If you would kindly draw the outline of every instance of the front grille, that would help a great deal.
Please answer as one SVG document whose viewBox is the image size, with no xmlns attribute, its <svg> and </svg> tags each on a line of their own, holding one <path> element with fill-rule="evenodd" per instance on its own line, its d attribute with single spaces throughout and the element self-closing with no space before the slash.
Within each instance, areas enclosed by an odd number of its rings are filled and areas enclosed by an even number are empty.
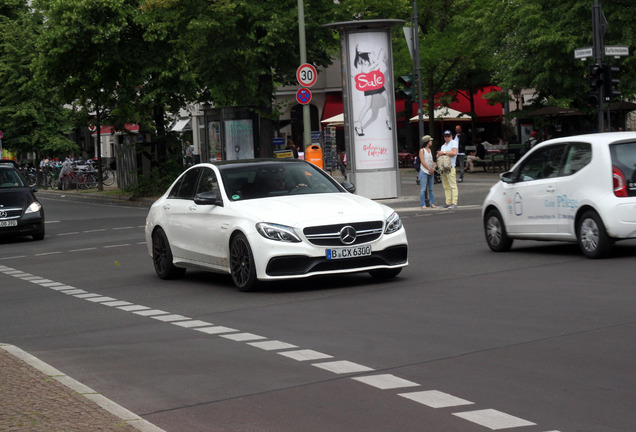
<svg viewBox="0 0 636 432">
<path fill-rule="evenodd" d="M 302 275 L 326 271 L 349 270 L 353 272 L 359 269 L 375 266 L 394 266 L 406 263 L 408 254 L 408 248 L 405 244 L 388 248 L 382 251 L 374 252 L 371 256 L 336 260 L 328 260 L 324 257 L 290 256 L 272 258 L 269 262 L 266 269 L 266 273 L 271 276 L 281 276 Z"/>
<path fill-rule="evenodd" d="M 347 246 L 367 243 L 378 239 L 382 234 L 384 223 L 381 221 L 372 221 L 368 222 L 362 222 L 346 224 L 339 224 L 309 227 L 303 229 L 303 233 L 310 243 L 320 246 L 342 246 L 346 244 L 341 241 L 340 234 L 341 230 L 347 226 L 353 227 L 356 232 L 356 240 L 352 243 L 346 243 Z"/>
<path fill-rule="evenodd" d="M 22 214 L 23 209 L 21 208 L 6 208 L 0 207 L 0 220 L 2 220 L 19 219 Z"/>
</svg>

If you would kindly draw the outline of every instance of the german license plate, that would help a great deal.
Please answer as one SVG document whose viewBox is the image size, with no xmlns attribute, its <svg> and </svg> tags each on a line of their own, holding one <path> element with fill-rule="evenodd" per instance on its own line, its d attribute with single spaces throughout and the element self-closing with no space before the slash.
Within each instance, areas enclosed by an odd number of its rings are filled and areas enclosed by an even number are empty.
<svg viewBox="0 0 636 432">
<path fill-rule="evenodd" d="M 340 259 L 353 258 L 371 255 L 371 248 L 371 245 L 361 246 L 354 247 L 342 248 L 326 249 L 326 258 L 329 260 L 336 259 Z"/>
<path fill-rule="evenodd" d="M 17 226 L 17 220 L 9 220 L 7 221 L 0 221 L 0 228 L 5 227 L 12 227 Z"/>
</svg>

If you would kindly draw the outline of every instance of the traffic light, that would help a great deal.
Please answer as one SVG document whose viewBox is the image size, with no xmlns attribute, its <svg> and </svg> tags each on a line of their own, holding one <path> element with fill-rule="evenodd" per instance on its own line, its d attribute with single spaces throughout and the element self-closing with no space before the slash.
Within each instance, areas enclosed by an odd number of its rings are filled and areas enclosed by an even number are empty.
<svg viewBox="0 0 636 432">
<path fill-rule="evenodd" d="M 620 71 L 619 67 L 607 65 L 603 65 L 604 75 L 603 79 L 604 89 L 604 95 L 605 101 L 609 101 L 614 98 L 620 97 L 621 93 L 617 88 L 621 80 L 616 77 Z"/>
<path fill-rule="evenodd" d="M 409 74 L 407 75 L 403 75 L 398 78 L 398 83 L 402 84 L 402 89 L 398 92 L 404 95 L 407 99 L 413 100 L 417 99 L 417 92 L 415 86 L 416 81 L 413 74 Z"/>
<path fill-rule="evenodd" d="M 588 76 L 589 84 L 588 105 L 598 107 L 600 103 L 600 96 L 601 90 L 603 86 L 604 70 L 603 66 L 598 64 L 594 64 L 589 66 L 589 72 Z"/>
<path fill-rule="evenodd" d="M 590 91 L 592 92 L 600 90 L 603 85 L 604 73 L 604 65 L 594 64 L 589 66 L 589 83 Z"/>
</svg>

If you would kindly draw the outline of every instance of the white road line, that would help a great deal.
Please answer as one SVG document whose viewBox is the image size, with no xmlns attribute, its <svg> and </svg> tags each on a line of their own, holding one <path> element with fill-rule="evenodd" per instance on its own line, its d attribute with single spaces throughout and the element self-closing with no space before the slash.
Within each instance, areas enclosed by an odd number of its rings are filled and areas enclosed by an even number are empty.
<svg viewBox="0 0 636 432">
<path fill-rule="evenodd" d="M 126 227 L 119 227 L 111 228 L 114 230 L 120 230 L 133 229 L 136 227 L 128 226 Z"/>
<path fill-rule="evenodd" d="M 272 341 L 258 342 L 251 342 L 247 344 L 267 351 L 278 350 L 293 348 L 297 348 L 298 346 L 287 343 L 276 340 L 270 340 Z"/>
<path fill-rule="evenodd" d="M 532 426 L 537 424 L 531 422 L 505 413 L 492 409 L 481 410 L 458 413 L 453 413 L 453 415 L 483 426 L 490 428 L 492 430 L 497 430 L 521 427 L 526 426 Z"/>
<path fill-rule="evenodd" d="M 236 341 L 248 341 L 255 340 L 266 339 L 265 337 L 257 335 L 250 333 L 235 333 L 237 334 L 221 335 L 221 337 L 222 337 Z"/>
<path fill-rule="evenodd" d="M 85 293 L 87 294 L 82 294 L 74 295 L 74 297 L 85 299 L 96 297 L 101 297 L 101 295 L 100 294 L 92 293 Z"/>
<path fill-rule="evenodd" d="M 429 391 L 424 391 L 398 394 L 400 396 L 409 399 L 432 408 L 445 408 L 473 404 L 473 402 L 466 400 L 435 390 L 427 390 Z"/>
<path fill-rule="evenodd" d="M 45 256 L 61 254 L 63 252 L 59 251 L 54 251 L 52 252 L 40 253 L 33 255 L 37 257 Z"/>
<path fill-rule="evenodd" d="M 0 258 L 0 260 L 7 260 L 18 259 L 25 258 L 28 256 L 24 255 L 20 255 L 22 256 L 16 256 L 6 257 Z"/>
<path fill-rule="evenodd" d="M 80 232 L 70 232 L 66 233 L 61 233 L 57 234 L 57 236 L 61 236 L 74 235 L 80 234 Z"/>
<path fill-rule="evenodd" d="M 149 310 L 143 310 L 132 312 L 135 314 L 143 316 L 152 316 L 157 315 L 168 314 L 168 312 L 160 310 L 155 309 L 151 309 Z"/>
<path fill-rule="evenodd" d="M 189 320 L 191 319 L 189 318 L 181 315 L 175 314 L 171 314 L 167 315 L 153 316 L 151 318 L 164 322 L 180 321 Z"/>
<path fill-rule="evenodd" d="M 128 312 L 143 310 L 147 310 L 150 309 L 149 307 L 138 305 L 133 305 L 129 306 L 122 306 L 117 308 Z"/>
<path fill-rule="evenodd" d="M 216 334 L 228 333 L 233 332 L 237 332 L 238 330 L 222 326 L 214 326 L 212 327 L 202 327 L 194 328 L 194 330 L 211 335 Z"/>
<path fill-rule="evenodd" d="M 376 375 L 361 377 L 356 377 L 352 378 L 352 379 L 372 386 L 383 390 L 388 389 L 411 387 L 420 386 L 420 384 L 400 378 L 394 375 L 390 374 L 382 374 L 380 375 Z"/>
<path fill-rule="evenodd" d="M 74 289 L 70 290 L 62 291 L 64 294 L 71 295 L 75 295 L 79 294 L 88 293 L 84 290 L 80 289 Z"/>
<path fill-rule="evenodd" d="M 82 232 L 84 233 L 88 233 L 103 232 L 107 230 L 105 229 L 95 229 L 91 230 L 86 230 Z"/>
<path fill-rule="evenodd" d="M 63 286 L 53 287 L 48 287 L 51 289 L 58 291 L 62 291 L 74 289 L 76 288 L 68 285 L 61 285 Z"/>
<path fill-rule="evenodd" d="M 207 322 L 199 320 L 192 320 L 190 321 L 176 322 L 172 324 L 186 328 L 200 327 L 207 326 L 212 326 L 212 323 Z"/>
<path fill-rule="evenodd" d="M 130 244 L 115 244 L 117 245 L 112 245 L 104 246 L 104 249 L 113 248 L 119 247 L 130 246 Z"/>
<path fill-rule="evenodd" d="M 292 351 L 277 353 L 286 357 L 299 361 L 310 361 L 331 358 L 333 358 L 333 356 L 315 351 L 313 350 L 306 349 L 302 350 Z"/>
<path fill-rule="evenodd" d="M 90 248 L 74 249 L 73 249 L 68 252 L 81 252 L 94 250 L 98 249 L 95 247 L 88 247 Z"/>
<path fill-rule="evenodd" d="M 99 303 L 109 301 L 113 301 L 117 300 L 111 297 L 103 296 L 98 296 L 100 297 L 86 298 L 86 300 L 93 302 Z"/>
<path fill-rule="evenodd" d="M 116 300 L 118 301 L 104 302 L 101 304 L 111 307 L 120 306 L 124 306 L 131 305 L 132 303 L 125 301 L 124 301 Z"/>
<path fill-rule="evenodd" d="M 344 360 L 342 361 L 338 361 L 322 363 L 315 363 L 311 365 L 317 367 L 330 371 L 337 374 L 354 373 L 373 371 L 373 369 L 369 367 L 352 362 Z"/>
</svg>

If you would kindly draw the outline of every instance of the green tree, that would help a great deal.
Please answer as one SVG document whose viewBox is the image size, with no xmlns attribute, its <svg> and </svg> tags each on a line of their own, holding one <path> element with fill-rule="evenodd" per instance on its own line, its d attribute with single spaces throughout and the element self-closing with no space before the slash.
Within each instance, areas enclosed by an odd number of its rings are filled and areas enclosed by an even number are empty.
<svg viewBox="0 0 636 432">
<path fill-rule="evenodd" d="M 0 124 L 4 132 L 3 146 L 20 154 L 34 151 L 38 155 L 59 155 L 77 150 L 77 146 L 67 138 L 73 127 L 73 112 L 63 107 L 61 102 L 56 96 L 56 91 L 35 77 L 32 64 L 36 55 L 36 39 L 43 27 L 41 17 L 30 13 L 25 1 L 5 1 L 0 10 L 0 25 L 3 30 L 0 34 L 0 81 L 3 85 L 0 89 Z"/>
</svg>

